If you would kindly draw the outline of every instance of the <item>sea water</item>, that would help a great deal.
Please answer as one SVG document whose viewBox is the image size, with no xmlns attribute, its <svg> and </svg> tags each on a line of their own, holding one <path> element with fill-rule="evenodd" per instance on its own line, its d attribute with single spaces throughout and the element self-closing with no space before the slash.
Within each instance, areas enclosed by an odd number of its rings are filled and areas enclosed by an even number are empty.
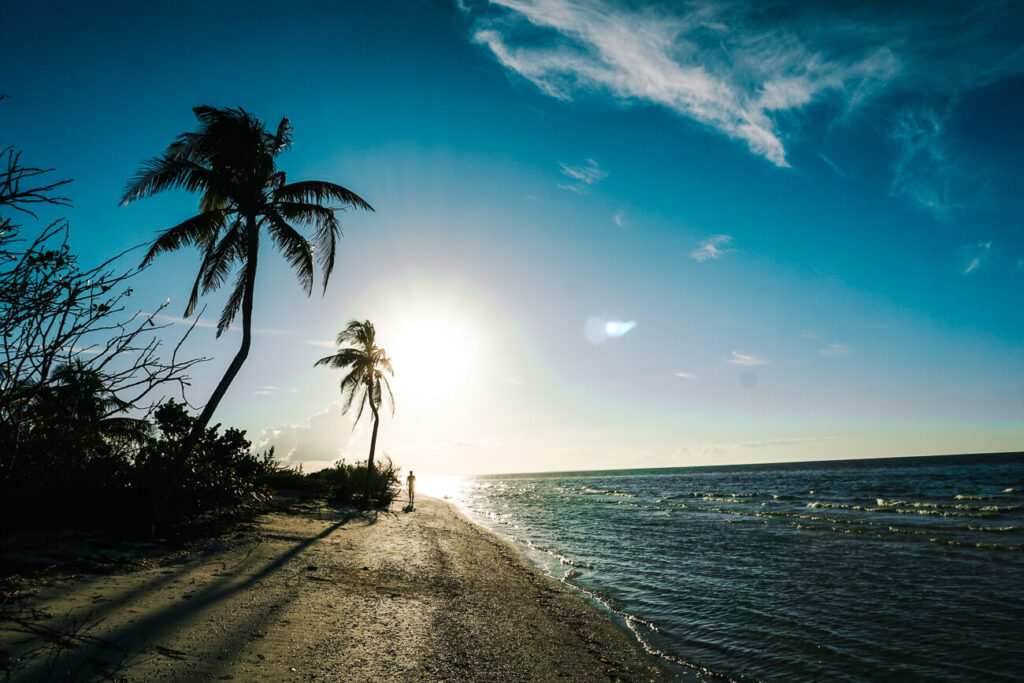
<svg viewBox="0 0 1024 683">
<path fill-rule="evenodd" d="M 734 466 L 495 476 L 466 479 L 449 495 L 472 519 L 514 540 L 541 568 L 602 607 L 683 679 L 804 681 L 833 680 L 1024 680 L 1024 453 Z"/>
</svg>

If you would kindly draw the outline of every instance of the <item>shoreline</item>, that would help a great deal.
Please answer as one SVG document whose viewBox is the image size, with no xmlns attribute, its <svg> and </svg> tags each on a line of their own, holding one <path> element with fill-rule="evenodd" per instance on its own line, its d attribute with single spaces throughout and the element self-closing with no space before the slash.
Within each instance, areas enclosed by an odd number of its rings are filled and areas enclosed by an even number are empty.
<svg viewBox="0 0 1024 683">
<path fill-rule="evenodd" d="M 146 680 L 581 680 L 663 681 L 676 677 L 608 616 L 535 566 L 510 540 L 473 522 L 449 502 L 422 496 L 415 512 L 403 513 L 404 498 L 374 517 L 311 502 L 260 516 L 251 528 L 155 567 L 103 575 L 83 574 L 39 581 L 16 603 L 0 606 L 0 671 L 13 680 L 59 677 Z"/>
</svg>

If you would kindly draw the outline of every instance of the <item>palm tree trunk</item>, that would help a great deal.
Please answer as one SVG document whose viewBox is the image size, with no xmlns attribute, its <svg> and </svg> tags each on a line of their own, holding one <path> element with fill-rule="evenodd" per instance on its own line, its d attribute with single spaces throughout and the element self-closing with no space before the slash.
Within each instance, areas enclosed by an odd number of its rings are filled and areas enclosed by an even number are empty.
<svg viewBox="0 0 1024 683">
<path fill-rule="evenodd" d="M 251 344 L 252 315 L 254 299 L 254 288 L 257 265 L 258 233 L 254 220 L 250 219 L 248 223 L 248 252 L 245 267 L 245 286 L 242 304 L 242 312 L 243 336 L 240 348 L 197 419 L 193 423 L 189 433 L 183 442 L 176 456 L 172 471 L 155 503 L 151 523 L 155 524 L 161 520 L 171 496 L 188 464 L 189 458 L 206 429 L 224 395 L 247 358 Z"/>
<path fill-rule="evenodd" d="M 371 494 L 371 489 L 372 477 L 374 469 L 374 455 L 379 423 L 379 416 L 377 408 L 374 405 L 371 396 L 370 405 L 374 420 L 374 424 L 372 432 L 370 448 L 367 466 L 366 482 L 365 486 L 366 494 L 366 504 L 368 508 L 372 507 Z"/>
</svg>

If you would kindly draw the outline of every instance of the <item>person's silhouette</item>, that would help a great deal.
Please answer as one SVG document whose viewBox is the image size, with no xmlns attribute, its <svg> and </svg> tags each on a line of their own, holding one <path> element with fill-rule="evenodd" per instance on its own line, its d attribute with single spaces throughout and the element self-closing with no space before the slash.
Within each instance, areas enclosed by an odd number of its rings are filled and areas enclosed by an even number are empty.
<svg viewBox="0 0 1024 683">
<path fill-rule="evenodd" d="M 408 506 L 410 510 L 413 509 L 414 504 L 415 482 L 416 478 L 414 475 L 412 470 L 410 470 L 406 481 L 407 481 L 409 504 Z"/>
</svg>

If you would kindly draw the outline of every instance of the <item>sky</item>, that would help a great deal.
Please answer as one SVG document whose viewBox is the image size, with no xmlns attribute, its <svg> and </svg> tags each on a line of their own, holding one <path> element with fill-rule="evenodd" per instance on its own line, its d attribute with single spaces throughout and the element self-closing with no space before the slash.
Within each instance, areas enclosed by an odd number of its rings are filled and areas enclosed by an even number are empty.
<svg viewBox="0 0 1024 683">
<path fill-rule="evenodd" d="M 639 0 L 487 0 L 270 3 L 222 1 L 168 3 L 21 3 L 6 10 L 0 145 L 21 148 L 24 161 L 70 179 L 72 249 L 89 265 L 142 243 L 197 212 L 197 197 L 176 191 L 120 207 L 123 186 L 139 165 L 196 125 L 193 106 L 244 107 L 272 127 L 285 115 L 294 127 L 294 144 L 278 161 L 289 178 L 336 181 L 367 199 L 377 211 L 340 213 L 344 234 L 328 291 L 307 296 L 267 239 L 260 254 L 252 351 L 214 419 L 246 430 L 254 445 L 307 470 L 366 457 L 371 421 L 341 414 L 338 371 L 312 367 L 350 319 L 371 320 L 394 362 L 395 412 L 382 417 L 377 451 L 421 475 L 703 465 L 1024 450 L 1024 177 L 1019 168 L 1024 148 L 1024 8 L 1017 2 L 651 2 Z M 196 250 L 165 255 L 138 277 L 132 303 L 149 312 L 170 298 L 165 314 L 176 335 L 199 261 Z M 238 348 L 238 325 L 217 340 L 212 330 L 227 292 L 212 294 L 186 350 L 211 359 L 194 370 L 188 398 L 203 404 Z"/>
</svg>

